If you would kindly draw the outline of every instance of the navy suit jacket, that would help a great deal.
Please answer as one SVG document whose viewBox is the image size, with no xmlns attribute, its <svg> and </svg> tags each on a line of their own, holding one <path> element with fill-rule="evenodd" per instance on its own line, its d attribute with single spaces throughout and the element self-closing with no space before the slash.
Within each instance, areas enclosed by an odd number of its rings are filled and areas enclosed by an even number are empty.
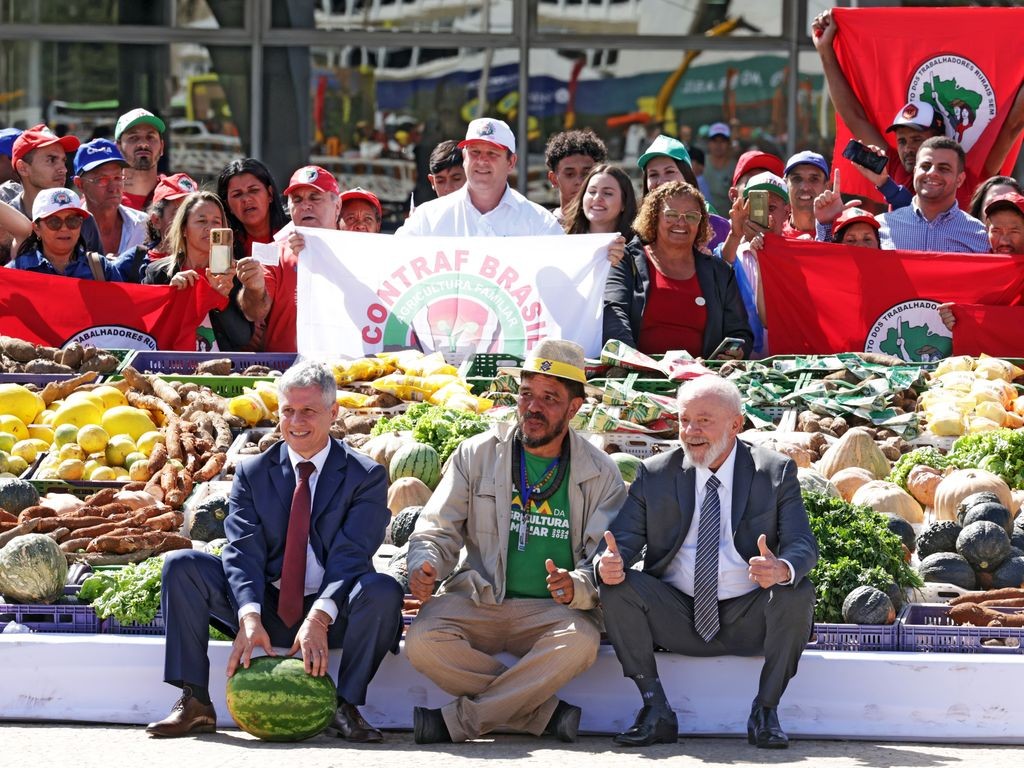
<svg viewBox="0 0 1024 768">
<path fill-rule="evenodd" d="M 321 474 L 317 479 L 310 520 L 310 542 L 312 550 L 326 573 L 316 597 L 334 600 L 340 607 L 358 578 L 373 571 L 372 558 L 383 541 L 391 516 L 386 503 L 387 477 L 383 466 L 350 448 L 340 441 L 332 439 L 331 449 Z M 264 604 L 265 586 L 281 578 L 290 507 L 296 483 L 286 444 L 281 440 L 260 456 L 238 464 L 230 496 L 225 528 L 228 544 L 222 551 L 223 564 L 236 609 L 248 603 Z"/>
<path fill-rule="evenodd" d="M 764 532 L 771 552 L 793 565 L 796 583 L 805 577 L 817 562 L 818 548 L 801 498 L 795 465 L 791 459 L 775 451 L 749 446 L 737 440 L 732 493 L 731 515 L 734 546 L 745 561 L 758 555 L 757 538 Z M 644 460 L 624 505 L 610 527 L 626 566 L 638 560 L 645 545 L 644 571 L 661 579 L 681 547 L 693 519 L 696 470 L 686 459 L 681 447 Z"/>
</svg>

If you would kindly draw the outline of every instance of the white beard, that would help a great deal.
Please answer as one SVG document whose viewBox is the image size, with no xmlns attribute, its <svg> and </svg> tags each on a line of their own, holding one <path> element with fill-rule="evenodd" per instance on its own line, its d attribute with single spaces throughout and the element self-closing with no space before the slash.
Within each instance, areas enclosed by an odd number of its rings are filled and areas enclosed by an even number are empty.
<svg viewBox="0 0 1024 768">
<path fill-rule="evenodd" d="M 687 444 L 683 438 L 679 438 L 683 449 L 686 457 L 690 463 L 697 467 L 704 468 L 708 468 L 713 460 L 726 453 L 735 439 L 733 435 L 725 434 L 720 440 L 707 443 L 703 446 L 704 450 L 702 456 L 699 458 L 695 456 L 691 446 Z"/>
</svg>

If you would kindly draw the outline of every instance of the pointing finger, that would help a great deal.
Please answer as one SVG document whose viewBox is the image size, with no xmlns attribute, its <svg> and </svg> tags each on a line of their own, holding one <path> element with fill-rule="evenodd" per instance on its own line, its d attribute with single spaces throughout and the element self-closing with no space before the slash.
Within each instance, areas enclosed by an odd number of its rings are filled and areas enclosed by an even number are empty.
<svg viewBox="0 0 1024 768">
<path fill-rule="evenodd" d="M 839 168 L 835 168 L 834 173 L 834 177 L 833 190 L 836 194 L 840 194 L 840 172 Z"/>
</svg>

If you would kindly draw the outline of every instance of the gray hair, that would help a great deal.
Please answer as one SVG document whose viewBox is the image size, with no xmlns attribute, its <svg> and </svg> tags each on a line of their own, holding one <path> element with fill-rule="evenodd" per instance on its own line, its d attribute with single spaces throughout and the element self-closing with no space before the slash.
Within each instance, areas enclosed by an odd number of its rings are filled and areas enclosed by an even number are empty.
<svg viewBox="0 0 1024 768">
<path fill-rule="evenodd" d="M 715 397 L 737 415 L 742 415 L 742 397 L 735 384 L 717 375 L 702 375 L 685 383 L 679 388 L 677 398 L 681 405 L 698 397 L 708 396 Z"/>
<path fill-rule="evenodd" d="M 329 406 L 336 401 L 337 393 L 337 385 L 332 372 L 327 366 L 319 362 L 309 360 L 296 363 L 285 372 L 277 381 L 277 388 L 280 393 L 292 389 L 299 388 L 316 387 L 320 389 L 323 397 L 324 404 Z"/>
</svg>

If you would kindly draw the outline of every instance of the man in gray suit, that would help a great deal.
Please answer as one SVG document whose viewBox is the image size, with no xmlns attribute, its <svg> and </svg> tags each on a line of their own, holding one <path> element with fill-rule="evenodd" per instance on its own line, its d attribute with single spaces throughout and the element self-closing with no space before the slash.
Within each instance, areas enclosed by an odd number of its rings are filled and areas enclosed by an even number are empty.
<svg viewBox="0 0 1024 768">
<path fill-rule="evenodd" d="M 764 655 L 765 661 L 748 723 L 748 742 L 762 748 L 785 748 L 789 741 L 778 721 L 776 708 L 790 678 L 794 675 L 813 623 L 814 589 L 806 577 L 817 561 L 818 549 L 801 499 L 795 464 L 780 453 L 745 445 L 736 439 L 744 421 L 737 387 L 716 376 L 704 376 L 686 383 L 679 391 L 680 447 L 645 461 L 595 560 L 607 632 L 626 675 L 636 682 L 644 703 L 633 727 L 613 738 L 618 745 L 637 746 L 677 741 L 678 723 L 658 677 L 654 647 L 691 656 Z M 643 571 L 630 568 L 646 546 Z"/>
</svg>

